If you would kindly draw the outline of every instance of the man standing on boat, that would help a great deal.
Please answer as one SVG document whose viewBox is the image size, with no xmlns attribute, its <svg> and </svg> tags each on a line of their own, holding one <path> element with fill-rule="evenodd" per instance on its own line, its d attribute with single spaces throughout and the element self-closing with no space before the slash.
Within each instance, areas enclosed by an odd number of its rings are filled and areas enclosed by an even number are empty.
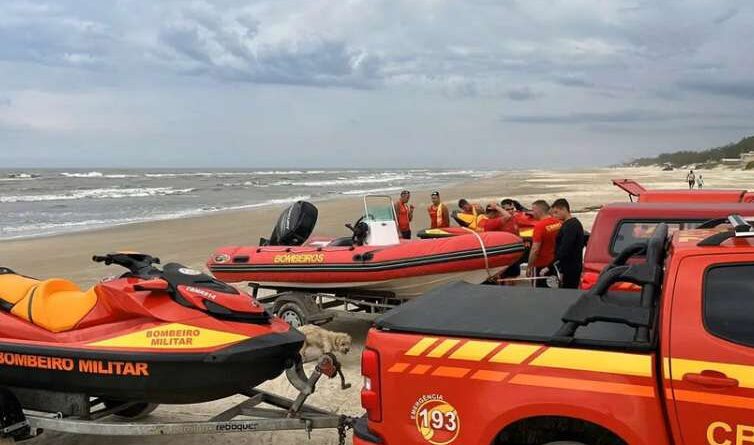
<svg viewBox="0 0 754 445">
<path fill-rule="evenodd" d="M 555 272 L 553 264 L 555 260 L 555 255 L 556 239 L 562 224 L 560 220 L 554 218 L 549 214 L 550 210 L 549 204 L 543 200 L 537 200 L 532 205 L 532 214 L 537 221 L 533 228 L 532 243 L 526 273 L 527 277 L 535 278 L 554 275 Z M 542 279 L 538 279 L 535 283 L 537 287 L 547 287 L 546 280 Z"/>
<path fill-rule="evenodd" d="M 556 238 L 556 251 L 555 255 L 558 268 L 562 274 L 562 280 L 561 287 L 566 288 L 575 289 L 579 287 L 581 273 L 583 268 L 584 230 L 580 221 L 576 218 L 572 216 L 569 203 L 566 199 L 561 198 L 556 200 L 552 205 L 552 215 L 563 222 Z"/>
<path fill-rule="evenodd" d="M 428 208 L 429 217 L 432 229 L 450 227 L 449 215 L 449 211 L 446 205 L 441 202 L 438 190 L 431 193 L 431 204 Z"/>
<path fill-rule="evenodd" d="M 410 223 L 413 218 L 414 205 L 409 204 L 410 196 L 410 192 L 407 190 L 402 190 L 399 201 L 395 203 L 395 211 L 399 231 L 402 238 L 407 239 L 411 239 L 411 230 Z"/>
</svg>

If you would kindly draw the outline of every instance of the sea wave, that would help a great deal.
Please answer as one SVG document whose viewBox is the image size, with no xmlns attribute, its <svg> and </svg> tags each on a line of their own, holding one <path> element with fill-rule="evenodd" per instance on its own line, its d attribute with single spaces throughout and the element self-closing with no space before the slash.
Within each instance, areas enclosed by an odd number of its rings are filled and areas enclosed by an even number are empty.
<svg viewBox="0 0 754 445">
<path fill-rule="evenodd" d="M 271 199 L 258 203 L 221 207 L 210 207 L 203 209 L 204 211 L 215 212 L 220 211 L 239 210 L 255 208 L 273 205 L 286 204 L 296 202 L 302 200 L 307 200 L 311 199 L 311 195 L 300 195 L 298 196 L 276 199 Z"/>
<path fill-rule="evenodd" d="M 376 193 L 402 190 L 402 187 L 385 187 L 381 188 L 377 188 L 360 190 L 352 190 L 341 192 L 342 195 L 362 195 Z"/>
<path fill-rule="evenodd" d="M 156 187 L 154 188 L 108 188 L 84 190 L 78 190 L 57 194 L 28 195 L 6 196 L 0 196 L 0 203 L 34 202 L 88 199 L 106 199 L 135 198 L 186 194 L 196 190 L 194 188 L 178 189 L 174 189 L 171 187 Z"/>
<path fill-rule="evenodd" d="M 270 184 L 274 186 L 299 186 L 314 187 L 337 186 L 362 184 L 383 183 L 398 181 L 403 181 L 411 178 L 405 175 L 392 175 L 388 176 L 382 174 L 380 175 L 361 176 L 353 178 L 340 177 L 332 180 L 312 181 L 280 181 Z"/>
<path fill-rule="evenodd" d="M 60 175 L 65 177 L 72 178 L 100 178 L 104 176 L 104 174 L 100 172 L 96 171 L 90 171 L 92 172 L 80 173 L 74 173 L 64 172 L 60 173 Z"/>
<path fill-rule="evenodd" d="M 302 195 L 285 198 L 272 199 L 258 203 L 244 205 L 221 207 L 209 207 L 198 209 L 192 209 L 162 214 L 157 214 L 146 217 L 142 216 L 133 218 L 91 219 L 87 220 L 57 223 L 35 223 L 18 226 L 0 226 L 0 239 L 11 239 L 51 235 L 65 232 L 80 231 L 97 228 L 153 221 L 160 221 L 190 217 L 211 213 L 255 208 L 267 206 L 291 203 L 301 200 L 307 200 L 312 197 L 308 195 Z"/>
<path fill-rule="evenodd" d="M 451 171 L 431 172 L 424 173 L 428 176 L 451 176 L 470 175 L 476 173 L 474 170 L 459 170 L 455 171 Z"/>
</svg>

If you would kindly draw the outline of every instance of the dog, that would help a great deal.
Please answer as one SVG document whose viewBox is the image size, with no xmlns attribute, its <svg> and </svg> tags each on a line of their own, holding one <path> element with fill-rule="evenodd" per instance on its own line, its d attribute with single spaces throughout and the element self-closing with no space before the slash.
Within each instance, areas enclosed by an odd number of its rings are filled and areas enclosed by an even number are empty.
<svg viewBox="0 0 754 445">
<path fill-rule="evenodd" d="M 345 355 L 350 351 L 352 342 L 351 336 L 345 333 L 333 332 L 314 325 L 305 325 L 297 328 L 305 337 L 305 341 L 300 353 L 304 362 L 312 362 L 317 360 L 324 355 L 337 352 Z"/>
<path fill-rule="evenodd" d="M 334 353 L 346 354 L 350 351 L 352 340 L 351 336 L 345 333 L 332 332 L 315 325 L 305 325 L 298 328 L 301 333 L 305 335 L 305 341 L 300 353 L 303 362 L 319 361 L 324 356 L 330 356 L 334 364 L 341 383 L 341 389 L 345 390 L 350 388 L 351 384 L 346 382 L 340 363 L 336 359 Z"/>
</svg>

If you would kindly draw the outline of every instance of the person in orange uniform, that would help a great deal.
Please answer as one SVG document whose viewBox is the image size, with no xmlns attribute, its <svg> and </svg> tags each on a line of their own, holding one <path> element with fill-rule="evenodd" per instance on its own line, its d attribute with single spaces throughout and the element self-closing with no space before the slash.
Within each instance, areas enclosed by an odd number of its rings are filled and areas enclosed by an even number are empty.
<svg viewBox="0 0 754 445">
<path fill-rule="evenodd" d="M 414 205 L 409 204 L 410 196 L 410 192 L 406 190 L 402 190 L 399 201 L 395 203 L 395 212 L 397 219 L 398 228 L 402 239 L 411 239 L 411 230 L 410 223 L 413 218 Z"/>
<path fill-rule="evenodd" d="M 533 228 L 532 245 L 529 255 L 528 264 L 526 272 L 526 277 L 536 277 L 554 275 L 555 271 L 554 268 L 556 241 L 562 222 L 554 217 L 550 216 L 550 206 L 545 200 L 537 200 L 532 205 L 532 214 L 537 221 Z M 536 287 L 547 287 L 545 280 L 536 280 Z"/>
<path fill-rule="evenodd" d="M 439 192 L 435 191 L 431 193 L 431 200 L 432 204 L 427 208 L 432 229 L 449 227 L 450 225 L 449 211 L 446 205 L 441 202 Z"/>
</svg>

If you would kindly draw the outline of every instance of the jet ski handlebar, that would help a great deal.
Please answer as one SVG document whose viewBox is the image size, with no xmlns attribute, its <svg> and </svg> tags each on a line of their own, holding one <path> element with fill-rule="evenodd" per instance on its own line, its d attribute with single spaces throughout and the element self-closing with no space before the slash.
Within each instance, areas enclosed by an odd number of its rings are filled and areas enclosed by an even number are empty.
<svg viewBox="0 0 754 445">
<path fill-rule="evenodd" d="M 149 276 L 154 275 L 154 271 L 159 272 L 152 264 L 160 264 L 160 259 L 146 254 L 126 252 L 118 252 L 114 253 L 109 253 L 105 255 L 96 255 L 92 257 L 92 261 L 109 265 L 116 264 L 127 269 L 135 276 Z"/>
</svg>

